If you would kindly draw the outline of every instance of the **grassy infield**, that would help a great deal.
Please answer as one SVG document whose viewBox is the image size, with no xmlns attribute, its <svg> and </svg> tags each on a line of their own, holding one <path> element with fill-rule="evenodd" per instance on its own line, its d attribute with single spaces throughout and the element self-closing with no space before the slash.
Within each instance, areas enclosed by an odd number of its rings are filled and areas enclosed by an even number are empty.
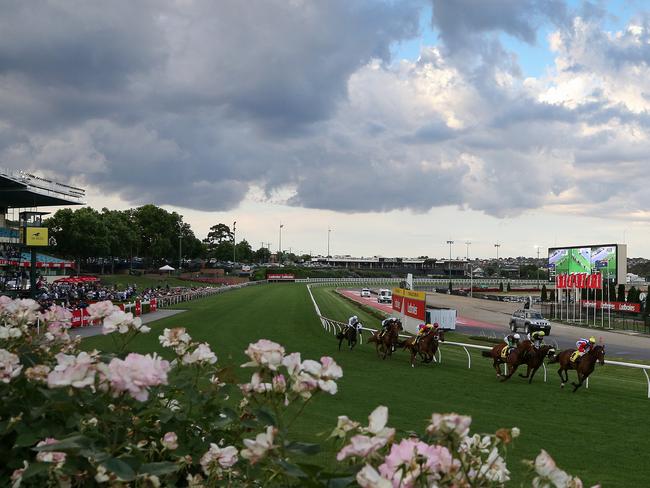
<svg viewBox="0 0 650 488">
<path fill-rule="evenodd" d="M 511 486 L 526 486 L 523 459 L 532 459 L 543 448 L 549 451 L 561 467 L 583 478 L 589 486 L 598 482 L 606 486 L 630 487 L 647 486 L 650 472 L 647 462 L 649 401 L 646 397 L 645 380 L 641 372 L 611 367 L 597 368 L 589 389 L 572 394 L 570 390 L 561 390 L 555 370 L 549 368 L 549 383 L 543 383 L 541 374 L 531 386 L 517 377 L 502 385 L 497 382 L 487 359 L 473 352 L 473 367 L 468 371 L 465 353 L 452 346 L 443 348 L 443 364 L 409 368 L 406 354 L 400 351 L 391 361 L 379 361 L 371 347 L 364 345 L 352 352 L 336 350 L 335 339 L 325 333 L 316 317 L 306 288 L 302 285 L 280 284 L 245 289 L 185 304 L 188 312 L 153 324 L 151 333 L 136 340 L 132 349 L 139 352 L 160 351 L 157 335 L 165 327 L 186 326 L 194 339 L 209 342 L 217 353 L 221 364 L 240 365 L 244 360 L 243 351 L 249 342 L 264 337 L 282 343 L 289 352 L 300 351 L 303 357 L 316 359 L 323 355 L 332 355 L 344 369 L 337 396 L 318 397 L 294 428 L 302 434 L 302 440 L 318 441 L 317 434 L 330 431 L 336 423 L 336 416 L 344 413 L 354 419 L 364 420 L 372 409 L 381 403 L 390 408 L 389 424 L 404 429 L 423 430 L 432 412 L 456 412 L 471 415 L 475 432 L 493 432 L 499 427 L 518 426 L 523 433 L 508 455 L 508 463 L 513 475 Z M 376 325 L 377 320 L 326 289 L 314 289 L 322 314 L 342 321 L 354 312 L 368 325 Z M 110 350 L 111 340 L 105 337 L 87 339 L 87 346 Z M 236 374 L 245 379 L 250 372 L 234 368 Z"/>
</svg>

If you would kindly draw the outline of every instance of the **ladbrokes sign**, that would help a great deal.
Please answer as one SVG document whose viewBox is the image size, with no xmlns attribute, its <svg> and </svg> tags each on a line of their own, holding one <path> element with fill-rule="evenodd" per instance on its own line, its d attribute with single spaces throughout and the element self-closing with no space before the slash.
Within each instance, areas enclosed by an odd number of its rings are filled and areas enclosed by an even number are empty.
<svg viewBox="0 0 650 488">
<path fill-rule="evenodd" d="M 393 309 L 402 312 L 406 316 L 424 321 L 425 319 L 426 297 L 426 293 L 399 288 L 395 288 L 393 291 Z"/>
</svg>

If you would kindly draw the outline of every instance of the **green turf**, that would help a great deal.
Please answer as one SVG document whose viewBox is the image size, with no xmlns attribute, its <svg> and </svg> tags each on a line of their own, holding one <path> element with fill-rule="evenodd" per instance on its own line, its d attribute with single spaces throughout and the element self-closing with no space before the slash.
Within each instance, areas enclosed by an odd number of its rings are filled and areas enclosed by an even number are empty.
<svg viewBox="0 0 650 488">
<path fill-rule="evenodd" d="M 119 290 L 124 290 L 130 285 L 134 284 L 141 290 L 147 288 L 156 288 L 159 286 L 164 288 L 167 284 L 171 287 L 209 286 L 208 284 L 200 282 L 196 282 L 178 279 L 178 278 L 165 275 L 155 276 L 157 275 L 134 276 L 123 274 L 119 275 L 99 275 L 101 283 L 105 285 L 117 285 Z"/>
<path fill-rule="evenodd" d="M 243 351 L 249 342 L 265 337 L 282 343 L 288 352 L 301 351 L 303 358 L 318 358 L 323 355 L 332 355 L 345 370 L 337 395 L 318 398 L 294 428 L 311 440 L 317 439 L 316 434 L 333 429 L 337 415 L 344 414 L 363 421 L 375 406 L 383 404 L 390 408 L 390 425 L 405 429 L 423 430 L 431 412 L 455 412 L 472 415 L 477 432 L 491 432 L 501 427 L 518 426 L 523 433 L 509 453 L 508 463 L 515 479 L 509 486 L 524 486 L 525 472 L 521 459 L 533 459 L 540 449 L 547 449 L 561 466 L 584 479 L 587 487 L 599 482 L 606 486 L 634 487 L 647 485 L 647 467 L 644 461 L 647 442 L 647 416 L 650 400 L 646 399 L 645 378 L 640 371 L 607 366 L 596 370 L 589 389 L 572 394 L 570 390 L 560 390 L 556 372 L 549 368 L 549 383 L 543 383 L 541 373 L 530 386 L 516 376 L 506 383 L 498 383 L 487 359 L 472 352 L 472 369 L 467 369 L 466 353 L 454 346 L 442 346 L 443 362 L 439 364 L 410 368 L 406 355 L 400 350 L 392 360 L 383 361 L 377 358 L 373 346 L 363 345 L 352 351 L 337 351 L 334 338 L 324 332 L 314 313 L 310 297 L 304 285 L 279 284 L 247 288 L 217 296 L 182 304 L 189 312 L 151 324 L 152 332 L 134 341 L 133 351 L 160 351 L 157 336 L 164 327 L 185 326 L 195 339 L 209 342 L 217 353 L 222 364 L 240 365 L 245 359 Z M 334 294 L 328 288 L 313 288 L 322 313 L 341 321 L 354 313 L 368 326 L 377 326 L 379 321 Z M 84 346 L 110 350 L 112 341 L 105 336 L 85 340 Z M 251 371 L 236 368 L 237 373 L 243 380 Z"/>
</svg>

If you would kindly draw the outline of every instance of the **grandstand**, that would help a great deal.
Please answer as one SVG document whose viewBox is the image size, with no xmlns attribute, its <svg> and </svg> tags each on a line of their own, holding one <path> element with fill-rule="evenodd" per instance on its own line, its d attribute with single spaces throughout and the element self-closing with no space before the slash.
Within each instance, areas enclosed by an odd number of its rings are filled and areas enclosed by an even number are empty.
<svg viewBox="0 0 650 488">
<path fill-rule="evenodd" d="M 46 270 L 62 270 L 73 267 L 74 263 L 35 252 L 37 247 L 28 247 L 22 235 L 30 229 L 40 232 L 38 228 L 42 227 L 42 217 L 49 213 L 38 210 L 43 207 L 52 207 L 78 205 L 84 205 L 85 190 L 37 176 L 23 171 L 0 168 L 0 272 L 3 284 L 22 275 L 24 284 L 25 270 L 29 270 L 31 291 L 35 288 L 37 270 L 42 273 Z M 51 239 L 39 244 L 45 248 L 56 246 Z M 46 236 L 47 232 L 41 232 Z"/>
</svg>

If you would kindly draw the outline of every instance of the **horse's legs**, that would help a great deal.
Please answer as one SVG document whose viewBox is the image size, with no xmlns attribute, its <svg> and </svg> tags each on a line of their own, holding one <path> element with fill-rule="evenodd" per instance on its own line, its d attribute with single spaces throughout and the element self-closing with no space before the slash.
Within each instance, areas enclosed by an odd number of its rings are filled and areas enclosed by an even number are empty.
<svg viewBox="0 0 650 488">
<path fill-rule="evenodd" d="M 512 377 L 520 365 L 516 363 L 514 364 L 506 363 L 506 369 L 507 375 L 503 378 L 501 380 L 502 382 L 506 381 Z"/>
<path fill-rule="evenodd" d="M 412 349 L 411 352 L 411 364 L 412 368 L 414 368 L 416 353 L 415 349 Z"/>
<path fill-rule="evenodd" d="M 341 337 L 339 340 L 338 348 L 339 352 L 341 350 L 341 346 L 344 339 L 344 337 Z"/>
<path fill-rule="evenodd" d="M 563 388 L 565 384 L 568 380 L 568 374 L 566 370 L 561 366 L 560 367 L 558 370 L 558 375 L 560 376 L 561 382 L 561 388 Z M 565 379 L 562 373 L 563 373 L 563 370 L 567 377 L 567 379 Z"/>
<path fill-rule="evenodd" d="M 573 392 L 575 393 L 578 388 L 582 385 L 586 377 L 578 368 L 576 371 L 578 379 L 578 383 L 572 382 L 572 384 L 574 387 Z"/>
<path fill-rule="evenodd" d="M 500 365 L 498 361 L 495 358 L 493 362 L 493 366 L 495 369 L 497 378 L 499 378 L 501 375 Z"/>
<path fill-rule="evenodd" d="M 534 368 L 533 368 L 531 373 L 530 376 L 529 380 L 529 384 L 531 384 L 534 376 L 536 372 L 539 368 L 539 366 Z"/>
<path fill-rule="evenodd" d="M 528 378 L 530 374 L 531 369 L 530 365 L 527 365 L 527 370 L 525 375 L 524 375 L 520 373 L 519 376 L 523 378 Z"/>
</svg>

